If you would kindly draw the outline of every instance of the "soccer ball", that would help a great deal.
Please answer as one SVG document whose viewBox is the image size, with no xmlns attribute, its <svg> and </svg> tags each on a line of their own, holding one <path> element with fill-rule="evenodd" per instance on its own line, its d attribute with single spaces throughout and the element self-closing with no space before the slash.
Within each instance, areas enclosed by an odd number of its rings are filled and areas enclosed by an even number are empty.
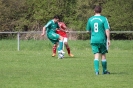
<svg viewBox="0 0 133 88">
<path fill-rule="evenodd" d="M 58 59 L 63 59 L 65 54 L 66 53 L 62 50 L 60 51 L 58 51 Z"/>
<path fill-rule="evenodd" d="M 64 54 L 60 53 L 59 55 L 58 53 L 58 59 L 63 59 L 64 58 Z"/>
</svg>

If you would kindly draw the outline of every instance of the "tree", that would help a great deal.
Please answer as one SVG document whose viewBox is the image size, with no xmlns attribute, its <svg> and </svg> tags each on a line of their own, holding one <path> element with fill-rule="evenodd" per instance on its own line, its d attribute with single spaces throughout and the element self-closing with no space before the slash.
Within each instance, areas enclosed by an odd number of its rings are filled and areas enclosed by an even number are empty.
<svg viewBox="0 0 133 88">
<path fill-rule="evenodd" d="M 6 31 L 4 30 L 9 31 L 16 31 L 22 28 L 23 26 L 21 25 L 27 24 L 24 22 L 26 22 L 24 18 L 22 17 L 25 17 L 26 10 L 25 5 L 25 0 L 21 1 L 23 0 L 1 0 L 2 8 L 1 6 L 1 11 L 0 12 L 3 14 L 0 14 L 2 20 L 0 21 L 2 22 L 1 31 Z"/>
<path fill-rule="evenodd" d="M 53 16 L 57 14 L 62 15 L 64 21 L 70 29 L 75 30 L 85 30 L 87 19 L 94 14 L 93 9 L 95 5 L 101 5 L 103 8 L 103 12 L 102 14 L 108 17 L 109 22 L 112 29 L 113 30 L 133 30 L 133 21 L 132 17 L 133 11 L 132 13 L 133 5 L 133 0 L 128 1 L 128 2 L 125 0 L 0 0 L 0 24 L 1 22 L 0 30 L 3 31 L 25 31 L 36 30 L 40 30 L 41 28 L 48 20 L 53 18 Z"/>
<path fill-rule="evenodd" d="M 103 8 L 103 14 L 108 17 L 111 27 L 111 30 L 115 30 L 113 31 L 117 30 L 130 31 L 128 30 L 132 31 L 131 30 L 133 31 L 133 21 L 132 17 L 133 11 L 132 12 L 133 8 L 133 5 L 132 7 L 133 3 L 133 0 L 128 1 L 126 0 L 117 0 L 113 1 L 111 0 L 107 0 L 109 1 L 105 4 L 103 6 L 104 10 Z"/>
</svg>

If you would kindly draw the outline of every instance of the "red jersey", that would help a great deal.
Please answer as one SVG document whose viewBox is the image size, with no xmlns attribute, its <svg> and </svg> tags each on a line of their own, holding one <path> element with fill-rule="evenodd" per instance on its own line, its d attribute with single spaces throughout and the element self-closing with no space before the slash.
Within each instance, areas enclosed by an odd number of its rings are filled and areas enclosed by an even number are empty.
<svg viewBox="0 0 133 88">
<path fill-rule="evenodd" d="M 62 36 L 63 37 L 67 37 L 67 33 L 63 31 L 62 30 L 67 30 L 66 29 L 66 26 L 64 22 L 58 22 L 59 27 L 61 28 L 57 30 L 56 29 L 56 33 Z M 61 29 L 62 29 L 61 31 L 60 29 Z"/>
</svg>

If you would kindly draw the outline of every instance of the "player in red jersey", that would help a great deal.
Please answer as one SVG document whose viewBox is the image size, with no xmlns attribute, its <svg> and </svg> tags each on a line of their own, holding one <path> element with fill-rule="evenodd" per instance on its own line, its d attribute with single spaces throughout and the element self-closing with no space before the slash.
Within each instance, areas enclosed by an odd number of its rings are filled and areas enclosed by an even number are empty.
<svg viewBox="0 0 133 88">
<path fill-rule="evenodd" d="M 63 37 L 65 39 L 63 41 L 66 48 L 69 56 L 72 57 L 75 55 L 71 54 L 69 45 L 68 44 L 68 39 L 67 32 L 68 34 L 67 28 L 64 22 L 58 22 L 58 24 L 60 28 L 59 30 L 56 30 L 56 33 Z M 53 47 L 53 52 L 52 57 L 56 56 L 56 52 L 57 44 L 54 44 Z"/>
</svg>

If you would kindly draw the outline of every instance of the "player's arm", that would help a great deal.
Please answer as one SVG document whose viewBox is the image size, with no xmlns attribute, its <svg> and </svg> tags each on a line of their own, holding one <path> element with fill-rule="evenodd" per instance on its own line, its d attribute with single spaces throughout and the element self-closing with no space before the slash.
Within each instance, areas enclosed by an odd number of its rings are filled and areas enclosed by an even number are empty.
<svg viewBox="0 0 133 88">
<path fill-rule="evenodd" d="M 106 30 L 105 29 L 107 40 L 108 46 L 110 46 L 110 28 L 107 18 L 105 18 L 104 26 Z"/>
<path fill-rule="evenodd" d="M 68 33 L 68 29 L 66 25 L 64 24 L 62 25 L 66 33 Z"/>
<path fill-rule="evenodd" d="M 68 27 L 64 28 L 64 31 L 61 27 L 60 30 L 65 32 L 68 33 L 68 28 L 66 28 Z"/>
<path fill-rule="evenodd" d="M 69 33 L 68 29 L 67 27 L 65 32 L 68 33 Z"/>
<path fill-rule="evenodd" d="M 110 45 L 110 30 L 108 29 L 107 28 L 105 32 L 106 32 L 107 41 L 109 47 Z"/>
<path fill-rule="evenodd" d="M 66 29 L 64 30 L 61 28 L 58 29 L 64 32 L 66 32 Z"/>
<path fill-rule="evenodd" d="M 64 24 L 66 23 L 62 23 L 60 27 L 60 30 L 64 32 L 68 33 L 68 30 L 66 25 Z"/>
<path fill-rule="evenodd" d="M 46 27 L 44 25 L 42 32 L 42 34 L 40 35 L 44 36 L 45 35 Z"/>
</svg>

